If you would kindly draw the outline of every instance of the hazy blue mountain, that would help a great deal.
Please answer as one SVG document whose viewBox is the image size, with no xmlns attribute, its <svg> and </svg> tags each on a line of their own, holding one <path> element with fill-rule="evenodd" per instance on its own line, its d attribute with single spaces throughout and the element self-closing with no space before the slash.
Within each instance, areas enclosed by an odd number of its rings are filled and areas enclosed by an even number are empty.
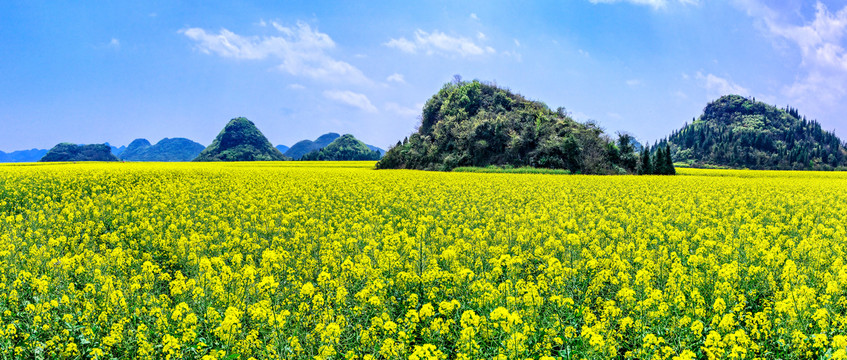
<svg viewBox="0 0 847 360">
<path fill-rule="evenodd" d="M 366 143 L 366 145 L 370 150 L 374 151 L 379 152 L 380 156 L 384 155 L 385 154 L 385 150 L 381 148 L 371 145 L 367 145 Z"/>
<path fill-rule="evenodd" d="M 0 151 L 0 163 L 19 162 L 36 162 L 40 160 L 45 154 L 49 151 L 45 149 L 31 149 L 29 150 L 24 150 L 14 151 L 7 153 Z"/>
<path fill-rule="evenodd" d="M 284 145 L 277 145 L 276 148 L 281 151 L 279 152 L 285 153 L 289 148 L 288 146 Z"/>
<path fill-rule="evenodd" d="M 117 156 L 115 157 L 120 157 L 121 153 L 126 150 L 126 146 L 117 147 L 107 142 L 106 141 L 105 145 L 109 146 L 113 155 Z"/>
</svg>

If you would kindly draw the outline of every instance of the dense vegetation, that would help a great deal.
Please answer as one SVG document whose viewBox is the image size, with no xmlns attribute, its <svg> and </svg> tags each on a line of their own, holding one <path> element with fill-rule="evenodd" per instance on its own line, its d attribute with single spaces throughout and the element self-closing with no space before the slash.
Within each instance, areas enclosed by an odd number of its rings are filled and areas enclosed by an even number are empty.
<svg viewBox="0 0 847 360">
<path fill-rule="evenodd" d="M 323 161 L 375 160 L 379 160 L 381 156 L 379 152 L 371 150 L 368 146 L 349 133 L 339 137 L 326 146 L 318 150 L 313 151 L 303 156 L 300 160 L 314 161 L 318 160 Z"/>
<path fill-rule="evenodd" d="M 278 149 L 274 148 L 264 135 L 257 129 L 254 123 L 243 117 L 239 117 L 231 120 L 219 134 L 214 141 L 195 158 L 194 161 L 276 161 L 289 160 Z"/>
<path fill-rule="evenodd" d="M 447 84 L 424 105 L 421 124 L 417 132 L 392 147 L 378 164 L 378 168 L 401 168 L 435 170 L 450 170 L 457 167 L 486 167 L 490 165 L 565 169 L 573 173 L 606 174 L 637 172 L 638 156 L 628 139 L 617 143 L 627 145 L 623 151 L 594 123 L 577 123 L 561 108 L 553 112 L 542 102 L 532 101 L 504 89 L 474 80 L 470 82 L 459 81 Z"/>
<path fill-rule="evenodd" d="M 674 132 L 666 139 L 659 142 L 660 146 L 670 145 L 672 158 L 678 162 L 685 162 L 693 166 L 719 166 L 739 168 L 764 169 L 826 170 L 847 167 L 847 152 L 841 140 L 833 133 L 823 130 L 818 122 L 808 120 L 795 109 L 789 107 L 782 109 L 736 95 L 727 95 L 708 104 L 700 118 Z"/>
<path fill-rule="evenodd" d="M 305 155 L 314 151 L 321 149 L 340 137 L 339 134 L 331 132 L 320 136 L 315 141 L 307 140 L 303 140 L 296 143 L 289 148 L 284 154 L 289 157 L 295 160 L 300 160 Z"/>
<path fill-rule="evenodd" d="M 71 143 L 59 143 L 47 152 L 39 161 L 42 162 L 56 162 L 79 161 L 118 161 L 118 158 L 113 155 L 109 146 L 105 144 L 99 144 L 79 145 Z"/>
<path fill-rule="evenodd" d="M 43 149 L 31 149 L 29 150 L 24 150 L 14 151 L 7 153 L 0 151 L 0 163 L 11 162 L 36 162 L 40 160 L 49 150 Z"/>
<path fill-rule="evenodd" d="M 160 161 L 164 162 L 173 161 L 190 161 L 198 156 L 204 150 L 204 146 L 188 139 L 182 138 L 164 138 L 154 145 L 152 145 L 145 139 L 137 139 L 132 142 L 120 156 L 121 160 L 132 161 Z"/>
</svg>

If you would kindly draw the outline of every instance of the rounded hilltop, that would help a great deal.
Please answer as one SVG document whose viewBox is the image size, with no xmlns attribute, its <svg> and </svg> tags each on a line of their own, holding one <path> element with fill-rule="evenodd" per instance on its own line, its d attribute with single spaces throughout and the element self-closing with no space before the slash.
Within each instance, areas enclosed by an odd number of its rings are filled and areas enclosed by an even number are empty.
<svg viewBox="0 0 847 360">
<path fill-rule="evenodd" d="M 274 148 L 253 122 L 243 117 L 238 117 L 230 120 L 224 128 L 210 145 L 203 150 L 193 161 L 276 161 L 289 160 L 278 149 Z"/>
<path fill-rule="evenodd" d="M 593 122 L 580 123 L 571 118 L 563 107 L 553 111 L 542 102 L 529 100 L 520 95 L 494 85 L 476 81 L 447 83 L 424 105 L 419 130 L 391 148 L 377 164 L 379 169 L 396 168 L 435 170 L 451 170 L 458 167 L 475 167 L 502 166 L 565 169 L 573 173 L 602 174 L 635 173 L 638 157 L 627 138 L 622 148 L 618 146 Z"/>
</svg>

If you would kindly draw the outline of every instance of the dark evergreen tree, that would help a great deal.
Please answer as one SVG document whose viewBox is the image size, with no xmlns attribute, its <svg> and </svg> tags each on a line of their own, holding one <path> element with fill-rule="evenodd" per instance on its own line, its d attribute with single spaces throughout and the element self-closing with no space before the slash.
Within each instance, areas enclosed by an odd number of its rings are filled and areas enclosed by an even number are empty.
<svg viewBox="0 0 847 360">
<path fill-rule="evenodd" d="M 643 175 L 649 175 L 653 173 L 653 170 L 651 164 L 650 155 L 650 151 L 649 146 L 645 146 L 641 153 L 640 160 L 641 160 L 639 169 L 638 174 Z"/>
</svg>

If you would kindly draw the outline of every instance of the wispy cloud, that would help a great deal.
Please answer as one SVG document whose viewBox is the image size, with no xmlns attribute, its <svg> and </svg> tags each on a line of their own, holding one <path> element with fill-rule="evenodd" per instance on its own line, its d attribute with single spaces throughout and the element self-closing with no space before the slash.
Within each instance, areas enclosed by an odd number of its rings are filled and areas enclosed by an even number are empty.
<svg viewBox="0 0 847 360">
<path fill-rule="evenodd" d="M 350 91 L 328 90 L 323 92 L 324 97 L 365 111 L 374 113 L 378 112 L 377 108 L 372 104 L 366 95 Z"/>
<path fill-rule="evenodd" d="M 404 52 L 414 54 L 420 52 L 430 55 L 434 54 L 449 55 L 458 55 L 463 57 L 484 55 L 496 52 L 494 48 L 478 44 L 471 39 L 466 37 L 459 37 L 448 35 L 442 32 L 434 31 L 431 33 L 418 29 L 415 33 L 414 39 L 410 40 L 404 37 L 391 39 L 383 45 L 390 47 L 395 48 Z"/>
<path fill-rule="evenodd" d="M 703 86 L 707 92 L 707 96 L 711 99 L 726 95 L 732 94 L 746 96 L 750 96 L 750 91 L 747 89 L 725 78 L 722 78 L 712 74 L 703 75 L 700 71 L 696 75 L 698 80 L 702 81 Z"/>
<path fill-rule="evenodd" d="M 642 84 L 642 81 L 639 79 L 628 79 L 630 80 L 626 80 L 626 84 L 630 87 L 636 87 Z"/>
<path fill-rule="evenodd" d="M 783 40 L 799 49 L 801 57 L 800 73 L 794 82 L 783 89 L 784 94 L 792 100 L 819 110 L 827 109 L 844 102 L 847 97 L 847 26 L 847 5 L 833 13 L 821 2 L 816 2 L 814 19 L 800 24 L 794 24 L 784 20 L 786 16 L 757 0 L 735 0 L 735 4 L 745 10 L 748 15 L 759 21 L 767 35 Z"/>
<path fill-rule="evenodd" d="M 356 83 L 365 83 L 370 81 L 359 69 L 348 63 L 331 57 L 327 52 L 335 47 L 334 41 L 326 34 L 312 29 L 307 23 L 299 22 L 292 28 L 272 22 L 273 27 L 279 32 L 279 36 L 242 36 L 222 28 L 217 34 L 200 28 L 187 28 L 179 32 L 195 42 L 198 50 L 206 54 L 212 54 L 228 58 L 251 60 L 276 59 L 282 62 L 277 68 L 294 76 L 302 76 L 325 81 L 340 81 Z"/>
<path fill-rule="evenodd" d="M 393 102 L 390 102 L 385 104 L 384 108 L 386 111 L 394 113 L 401 116 L 406 117 L 412 118 L 417 116 L 421 114 L 421 108 L 416 109 L 409 107 L 405 107 Z"/>
<path fill-rule="evenodd" d="M 390 82 L 403 83 L 405 83 L 405 80 L 403 75 L 398 73 L 391 74 L 393 75 L 388 76 L 386 80 Z"/>
<path fill-rule="evenodd" d="M 651 7 L 655 9 L 665 8 L 671 3 L 677 3 L 685 5 L 695 5 L 699 3 L 699 0 L 589 0 L 591 3 L 596 4 L 603 3 L 607 4 L 616 3 L 623 3 L 621 2 L 629 3 L 637 5 L 642 5 Z"/>
</svg>

